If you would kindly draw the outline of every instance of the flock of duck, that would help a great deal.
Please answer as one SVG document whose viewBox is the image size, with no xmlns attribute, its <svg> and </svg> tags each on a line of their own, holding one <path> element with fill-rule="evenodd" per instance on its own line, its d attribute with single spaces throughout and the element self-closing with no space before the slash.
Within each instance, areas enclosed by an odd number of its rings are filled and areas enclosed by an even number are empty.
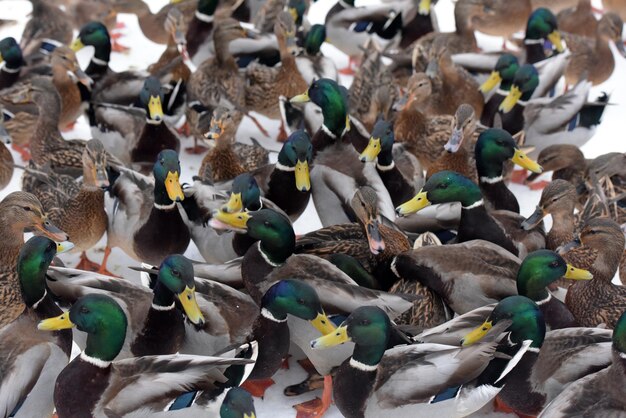
<svg viewBox="0 0 626 418">
<path fill-rule="evenodd" d="M 592 137 L 611 98 L 606 94 L 589 100 L 591 86 L 607 81 L 616 65 L 613 51 L 623 54 L 622 31 L 626 1 L 604 0 L 604 11 L 592 9 L 590 0 L 457 0 L 454 6 L 456 32 L 438 32 L 433 0 L 401 0 L 356 8 L 353 0 L 337 0 L 321 25 L 307 23 L 308 0 L 177 0 L 153 14 L 142 0 L 30 0 L 34 10 L 19 42 L 12 38 L 0 40 L 0 134 L 16 152 L 0 146 L 0 187 L 6 187 L 15 170 L 23 170 L 22 190 L 9 193 L 0 203 L 0 417 L 255 417 L 253 398 L 262 395 L 295 346 L 303 353 L 307 380 L 284 389 L 287 397 L 323 388 L 322 397 L 295 406 L 299 417 L 321 417 L 333 402 L 345 417 L 467 416 L 490 406 L 525 417 L 626 417 L 626 301 L 625 278 L 626 154 L 614 152 L 587 160 L 579 148 Z M 116 13 L 135 13 L 145 37 L 167 46 L 158 60 L 143 70 L 116 72 L 109 65 L 124 48 L 116 21 Z M 250 145 L 235 141 L 242 119 L 250 119 L 259 138 L 271 135 L 260 120 L 279 120 L 277 162 L 269 164 L 270 151 L 254 139 Z M 107 259 L 115 246 L 137 261 L 141 285 L 107 271 Z M 508 182 L 520 182 L 542 191 L 535 213 L 524 218 Z M 324 228 L 298 236 L 292 226 L 312 199 Z M 192 184 L 181 184 L 180 152 L 205 154 Z M 82 114 L 88 117 L 93 140 L 69 140 L 62 136 Z M 503 38 L 503 52 L 483 54 L 477 46 L 475 31 Z M 320 47 L 327 41 L 350 57 L 349 67 L 339 70 Z M 106 249 L 100 265 L 86 256 L 106 233 Z M 87 69 L 81 69 L 74 53 L 87 45 L 94 49 Z M 80 263 L 72 269 L 55 256 L 66 251 L 81 252 Z M 191 260 L 182 255 L 192 240 L 205 260 Z M 349 90 L 339 83 L 339 73 L 355 73 Z M 195 146 L 180 150 L 183 135 L 193 137 Z M 552 170 L 552 182 L 535 182 L 540 173 Z M 553 220 L 548 232 L 542 222 L 548 214 Z M 72 360 L 72 343 L 82 350 Z"/>
</svg>

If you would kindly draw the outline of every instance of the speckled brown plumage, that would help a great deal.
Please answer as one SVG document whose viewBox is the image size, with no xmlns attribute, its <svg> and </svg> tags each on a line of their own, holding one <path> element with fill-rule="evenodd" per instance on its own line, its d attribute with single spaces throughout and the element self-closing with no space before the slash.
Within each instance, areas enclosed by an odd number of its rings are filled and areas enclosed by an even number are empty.
<svg viewBox="0 0 626 418">
<path fill-rule="evenodd" d="M 557 18 L 558 27 L 560 31 L 587 37 L 595 37 L 598 22 L 593 13 L 591 4 L 591 0 L 578 0 L 577 5 L 573 8 L 568 8 L 563 10 L 558 13 Z"/>
<path fill-rule="evenodd" d="M 81 115 L 82 111 L 81 105 L 82 101 L 81 93 L 76 80 L 70 76 L 70 72 L 76 77 L 78 73 L 82 73 L 74 52 L 67 46 L 60 46 L 55 49 L 51 55 L 52 79 L 55 87 L 61 98 L 61 112 L 58 125 L 60 129 L 64 129 L 74 122 Z"/>
<path fill-rule="evenodd" d="M 59 8 L 55 2 L 48 0 L 30 0 L 32 4 L 33 8 L 30 19 L 25 26 L 21 37 L 20 46 L 25 57 L 38 51 L 42 40 L 47 39 L 51 39 L 67 45 L 72 41 L 72 25 L 71 21 L 64 11 Z"/>
<path fill-rule="evenodd" d="M 14 161 L 11 153 L 7 147 L 4 144 L 0 144 L 0 190 L 4 189 L 10 182 L 13 174 L 14 169 L 13 165 Z"/>
<path fill-rule="evenodd" d="M 489 9 L 484 14 L 480 14 L 472 18 L 472 22 L 473 28 L 485 34 L 507 38 L 516 32 L 524 30 L 528 19 L 532 11 L 531 0 L 520 0 L 513 2 L 506 0 L 484 0 L 477 3 L 483 3 L 484 7 Z"/>
<path fill-rule="evenodd" d="M 178 44 L 175 38 L 177 33 L 186 33 L 187 27 L 184 14 L 177 8 L 173 8 L 168 12 L 166 21 L 164 23 L 164 28 L 170 35 L 168 39 L 166 48 L 157 61 L 152 64 L 148 67 L 148 72 L 152 75 L 156 76 L 165 68 L 170 76 L 170 81 L 175 81 L 182 80 L 186 83 L 191 75 L 191 71 L 188 66 L 184 63 L 178 48 Z M 171 67 L 175 60 L 174 68 Z"/>
</svg>

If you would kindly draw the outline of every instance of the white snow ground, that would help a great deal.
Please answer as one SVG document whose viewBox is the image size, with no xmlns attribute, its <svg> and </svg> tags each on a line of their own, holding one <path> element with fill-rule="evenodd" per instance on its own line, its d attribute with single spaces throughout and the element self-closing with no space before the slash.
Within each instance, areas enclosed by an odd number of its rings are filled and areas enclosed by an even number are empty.
<svg viewBox="0 0 626 418">
<path fill-rule="evenodd" d="M 612 151 L 626 152 L 622 119 L 626 113 L 626 61 L 614 51 L 617 64 L 613 76 L 603 84 L 593 88 L 591 97 L 595 97 L 601 92 L 611 93 L 611 105 L 605 110 L 603 121 L 595 135 L 583 148 L 586 157 L 590 158 Z M 143 36 L 134 15 L 120 15 L 118 20 L 127 25 L 122 31 L 124 36 L 119 42 L 132 48 L 127 54 L 112 53 L 111 66 L 118 71 L 129 69 L 144 69 L 159 57 L 165 46 L 153 43 Z M 306 374 L 292 357 L 289 370 L 280 370 L 275 377 L 277 384 L 267 390 L 265 399 L 255 401 L 258 416 L 291 417 L 296 416 L 292 405 L 321 396 L 321 390 L 293 398 L 284 397 L 282 393 L 284 387 L 301 381 Z M 0 39 L 10 35 L 19 39 L 31 9 L 30 2 L 23 0 L 3 0 L 0 4 L 3 19 L 16 19 L 18 24 L 0 29 Z M 118 249 L 114 249 L 108 264 L 109 270 L 128 279 L 137 280 L 138 274 L 126 267 L 139 264 Z M 519 200 L 522 214 L 526 216 L 533 212 L 541 193 L 519 185 L 510 185 Z M 278 150 L 281 146 L 272 139 L 263 137 L 249 120 L 244 120 L 237 134 L 239 141 L 247 142 L 251 136 L 261 141 L 268 149 Z M 441 0 L 435 7 L 441 31 L 454 31 L 453 5 L 452 0 Z M 306 211 L 295 224 L 296 234 L 302 234 L 322 227 L 311 202 Z M 181 157 L 181 182 L 191 182 L 191 178 L 198 170 L 202 157 L 182 152 Z M 337 0 L 319 0 L 311 6 L 309 17 L 311 23 L 323 23 L 325 14 Z M 91 138 L 87 121 L 82 116 L 73 131 L 63 134 L 67 138 Z M 322 49 L 326 55 L 334 58 L 339 68 L 346 67 L 347 57 L 331 45 L 325 44 Z M 498 49 L 501 44 L 501 39 L 479 34 L 479 45 L 486 50 Z M 0 199 L 13 191 L 20 189 L 21 172 L 17 169 L 9 186 L 0 192 Z M 256 115 L 274 138 L 278 130 L 278 122 Z M 100 262 L 107 238 L 103 238 L 97 247 L 91 250 L 89 254 L 91 259 Z M 84 69 L 92 55 L 92 49 L 88 47 L 78 53 L 79 60 Z M 192 243 L 185 254 L 192 259 L 202 260 L 198 251 Z M 488 408 L 473 416 L 487 417 L 509 416 L 493 412 Z M 151 0 L 147 2 L 155 12 L 169 0 Z M 65 254 L 61 257 L 71 266 L 78 261 L 78 254 Z M 334 406 L 324 415 L 329 418 L 342 417 Z M 357 0 L 357 5 L 373 4 L 381 2 L 376 0 Z M 341 82 L 348 87 L 351 77 L 342 76 Z M 191 139 L 183 139 L 183 147 L 192 145 Z M 12 152 L 16 162 L 21 162 L 19 154 Z M 601 1 L 593 0 L 594 6 L 601 6 Z M 277 158 L 274 152 L 270 158 Z"/>
</svg>

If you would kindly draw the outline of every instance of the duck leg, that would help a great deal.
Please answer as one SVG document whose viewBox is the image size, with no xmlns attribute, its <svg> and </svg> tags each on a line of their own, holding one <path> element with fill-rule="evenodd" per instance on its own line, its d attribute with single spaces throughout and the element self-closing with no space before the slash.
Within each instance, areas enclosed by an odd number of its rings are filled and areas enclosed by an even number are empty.
<svg viewBox="0 0 626 418">
<path fill-rule="evenodd" d="M 293 406 L 297 411 L 297 418 L 321 418 L 330 406 L 332 402 L 332 375 L 328 375 L 324 377 L 324 385 L 322 398 L 316 398 L 310 401 Z"/>
<path fill-rule="evenodd" d="M 239 386 L 249 392 L 253 396 L 259 398 L 263 397 L 266 390 L 270 387 L 276 383 L 273 379 L 269 378 L 268 379 L 247 380 Z"/>
<path fill-rule="evenodd" d="M 123 53 L 127 53 L 130 49 L 130 48 L 119 43 L 119 41 L 118 41 L 123 35 L 122 33 L 116 32 L 115 31 L 110 34 L 111 42 L 111 50 L 115 52 Z"/>
<path fill-rule="evenodd" d="M 347 75 L 354 75 L 355 73 L 355 68 L 358 64 L 358 58 L 351 56 L 349 58 L 348 66 L 338 71 L 340 74 Z"/>
<path fill-rule="evenodd" d="M 279 142 L 284 142 L 286 141 L 288 137 L 287 133 L 285 129 L 284 121 L 283 121 L 281 117 L 281 122 L 278 135 L 277 136 L 276 140 Z"/>
<path fill-rule="evenodd" d="M 80 260 L 78 264 L 77 264 L 75 268 L 80 270 L 96 272 L 100 269 L 100 265 L 90 260 L 89 259 L 85 251 L 83 251 L 80 256 Z"/>
<path fill-rule="evenodd" d="M 19 153 L 21 157 L 24 162 L 30 161 L 31 157 L 31 155 L 29 151 L 26 146 L 21 146 L 14 143 L 11 146 L 13 150 L 14 150 Z"/>
<path fill-rule="evenodd" d="M 97 273 L 114 277 L 118 277 L 106 269 L 108 259 L 111 253 L 111 248 L 107 246 L 105 249 L 103 258 L 102 263 L 97 270 Z"/>
</svg>

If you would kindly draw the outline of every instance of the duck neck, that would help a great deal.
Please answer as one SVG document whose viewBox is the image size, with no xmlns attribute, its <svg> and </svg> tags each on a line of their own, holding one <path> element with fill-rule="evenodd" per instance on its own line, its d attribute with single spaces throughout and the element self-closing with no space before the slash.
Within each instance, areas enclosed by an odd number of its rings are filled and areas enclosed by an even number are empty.
<svg viewBox="0 0 626 418">
<path fill-rule="evenodd" d="M 546 58 L 544 48 L 544 39 L 538 40 L 533 39 L 529 39 L 524 41 L 525 42 L 526 54 L 527 63 L 534 64 L 545 59 Z"/>
<path fill-rule="evenodd" d="M 295 251 L 295 235 L 293 232 L 289 235 L 285 234 L 285 235 L 273 240 L 261 239 L 259 242 L 259 251 L 267 263 L 275 267 L 276 266 L 284 263 Z"/>
<path fill-rule="evenodd" d="M 551 214 L 552 216 L 552 226 L 548 234 L 549 241 L 554 242 L 556 237 L 561 237 L 559 245 L 572 240 L 574 236 L 575 220 L 573 210 L 571 211 L 559 211 Z"/>
<path fill-rule="evenodd" d="M 611 282 L 619 266 L 624 250 L 623 240 L 619 242 L 607 242 L 598 249 L 598 255 L 589 271 L 593 274 L 594 280 L 601 280 L 607 282 Z"/>
<path fill-rule="evenodd" d="M 98 67 L 107 67 L 110 61 L 111 49 L 111 43 L 109 38 L 109 42 L 104 42 L 94 47 L 94 54 L 90 62 L 90 68 L 92 64 Z"/>
<path fill-rule="evenodd" d="M 158 279 L 154 288 L 154 293 L 152 305 L 152 309 L 163 310 L 169 310 L 175 308 L 175 299 L 174 295 L 166 286 L 161 283 Z"/>
<path fill-rule="evenodd" d="M 350 365 L 355 368 L 365 371 L 372 371 L 378 366 L 387 348 L 388 336 L 384 341 L 380 341 L 375 344 L 370 344 L 366 345 L 356 344 L 350 361 Z"/>
<path fill-rule="evenodd" d="M 103 327 L 96 333 L 90 333 L 87 338 L 86 349 L 85 347 L 84 353 L 92 359 L 96 359 L 106 363 L 113 361 L 122 349 L 125 338 L 125 329 L 122 333 L 117 327 Z M 109 364 L 102 364 L 106 367 Z"/>
<path fill-rule="evenodd" d="M 377 158 L 377 166 L 382 169 L 387 168 L 391 168 L 394 163 L 391 146 L 389 149 L 382 149 Z"/>
<path fill-rule="evenodd" d="M 7 210 L 0 206 L 0 229 L 2 232 L 2 245 L 6 246 L 16 244 L 20 247 L 24 242 L 24 230 L 25 226 L 21 224 L 15 222 L 8 214 Z"/>
<path fill-rule="evenodd" d="M 519 295 L 525 296 L 534 301 L 538 303 L 542 302 L 544 303 L 548 301 L 550 296 L 549 292 L 544 288 L 550 283 L 545 283 L 544 277 L 521 277 L 518 274 L 517 283 L 517 289 Z"/>
<path fill-rule="evenodd" d="M 47 136 L 46 132 L 53 126 L 56 130 L 59 121 L 61 110 L 61 103 L 59 95 L 54 91 L 48 91 L 46 92 L 41 92 L 37 93 L 34 99 L 39 111 L 39 116 L 34 137 L 44 141 Z"/>
<path fill-rule="evenodd" d="M 175 208 L 175 202 L 170 199 L 167 193 L 165 186 L 162 181 L 156 181 L 154 189 L 154 205 L 157 209 L 164 210 L 170 210 Z"/>
</svg>

